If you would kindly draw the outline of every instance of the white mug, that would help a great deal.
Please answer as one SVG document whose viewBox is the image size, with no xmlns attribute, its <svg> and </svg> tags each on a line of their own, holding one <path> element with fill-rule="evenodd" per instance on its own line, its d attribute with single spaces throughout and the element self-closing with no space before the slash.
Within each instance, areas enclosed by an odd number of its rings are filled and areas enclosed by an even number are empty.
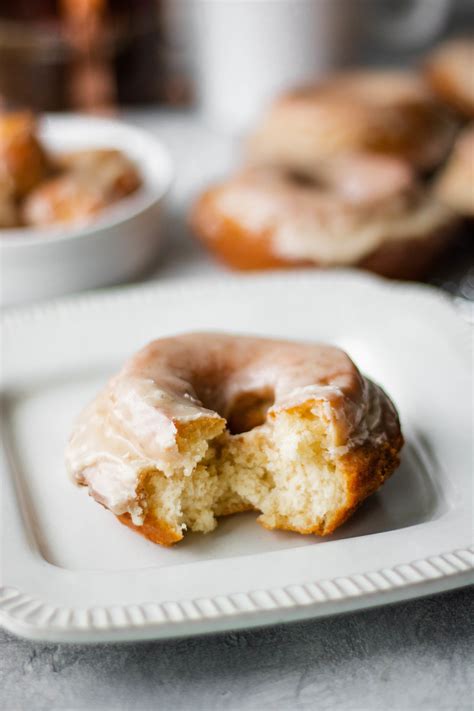
<svg viewBox="0 0 474 711">
<path fill-rule="evenodd" d="M 432 39 L 441 29 L 448 15 L 451 0 L 414 0 L 402 11 L 371 18 L 368 3 L 363 0 L 193 0 L 193 48 L 197 97 L 205 117 L 215 125 L 232 132 L 247 128 L 272 98 L 283 90 L 314 81 L 328 71 L 348 63 L 358 42 L 369 41 L 366 28 L 369 24 L 378 41 L 401 47 L 412 47 Z"/>
</svg>

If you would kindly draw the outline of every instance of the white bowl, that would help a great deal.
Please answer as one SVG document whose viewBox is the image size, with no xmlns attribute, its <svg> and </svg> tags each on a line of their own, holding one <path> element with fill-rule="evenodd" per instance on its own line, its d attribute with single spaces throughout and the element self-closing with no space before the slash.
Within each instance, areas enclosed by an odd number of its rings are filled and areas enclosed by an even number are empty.
<svg viewBox="0 0 474 711">
<path fill-rule="evenodd" d="M 143 182 L 142 187 L 133 194 L 100 213 L 94 220 L 84 225 L 63 225 L 45 228 L 17 228 L 0 230 L 0 295 L 2 306 L 59 296 L 63 294 L 120 282 L 140 273 L 154 260 L 160 248 L 160 219 L 164 198 L 171 184 L 172 170 L 170 157 L 160 142 L 146 132 L 118 121 L 79 115 L 47 115 L 42 122 L 39 133 L 41 141 L 52 151 L 65 151 L 86 148 L 110 147 L 119 149 L 135 162 Z"/>
</svg>

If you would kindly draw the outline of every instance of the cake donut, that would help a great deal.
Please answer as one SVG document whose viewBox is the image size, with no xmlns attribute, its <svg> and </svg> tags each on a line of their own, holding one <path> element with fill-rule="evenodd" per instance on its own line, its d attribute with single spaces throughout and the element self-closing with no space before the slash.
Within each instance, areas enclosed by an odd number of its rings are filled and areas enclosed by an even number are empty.
<svg viewBox="0 0 474 711">
<path fill-rule="evenodd" d="M 442 101 L 467 118 L 474 119 L 474 38 L 458 38 L 444 43 L 429 56 L 424 67 L 424 73 L 427 80 L 433 90 Z"/>
<path fill-rule="evenodd" d="M 47 175 L 50 167 L 47 157 L 36 137 L 36 123 L 33 116 L 28 112 L 0 112 L 0 180 L 7 181 L 12 186 L 14 198 L 21 198 Z"/>
<path fill-rule="evenodd" d="M 474 218 L 474 124 L 462 131 L 457 140 L 450 158 L 437 179 L 435 189 L 438 198 L 454 210 L 463 215 Z"/>
<path fill-rule="evenodd" d="M 65 172 L 42 183 L 27 196 L 23 206 L 22 215 L 25 223 L 34 226 L 46 226 L 51 224 L 87 221 L 104 208 L 135 191 L 140 186 L 140 178 L 134 165 L 119 151 L 111 149 L 98 149 L 94 150 L 84 150 L 62 155 L 57 161 L 57 165 Z"/>
<path fill-rule="evenodd" d="M 360 70 L 335 76 L 315 86 L 291 92 L 283 96 L 273 104 L 248 143 L 248 160 L 254 164 L 275 165 L 311 173 L 315 164 L 345 152 L 366 151 L 403 158 L 422 171 L 433 169 L 445 156 L 452 142 L 456 123 L 435 99 L 422 79 L 413 73 L 390 70 Z"/>
<path fill-rule="evenodd" d="M 185 530 L 208 532 L 216 527 L 218 517 L 245 510 L 260 511 L 259 522 L 265 527 L 326 536 L 344 522 L 366 497 L 378 489 L 397 467 L 403 441 L 396 409 L 382 389 L 363 376 L 345 353 L 334 347 L 223 334 L 196 333 L 155 340 L 131 358 L 90 405 L 81 414 L 70 439 L 66 455 L 67 467 L 75 482 L 88 487 L 90 495 L 116 515 L 120 521 L 157 544 L 170 545 L 182 539 Z"/>
<path fill-rule="evenodd" d="M 190 223 L 196 234 L 215 255 L 229 266 L 239 269 L 257 269 L 311 265 L 326 267 L 357 265 L 386 276 L 400 278 L 417 278 L 423 275 L 450 241 L 455 219 L 452 212 L 421 187 L 407 163 L 394 158 L 370 155 L 346 155 L 334 158 L 311 177 L 279 168 L 251 168 L 204 192 L 198 199 L 191 212 Z"/>
</svg>

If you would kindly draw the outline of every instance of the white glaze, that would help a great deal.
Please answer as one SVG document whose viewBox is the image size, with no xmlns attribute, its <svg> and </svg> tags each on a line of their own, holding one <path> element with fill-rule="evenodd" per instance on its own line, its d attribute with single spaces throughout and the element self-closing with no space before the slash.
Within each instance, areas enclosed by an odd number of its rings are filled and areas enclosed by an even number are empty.
<svg viewBox="0 0 474 711">
<path fill-rule="evenodd" d="M 452 212 L 429 195 L 422 193 L 412 177 L 395 174 L 398 161 L 374 158 L 372 170 L 360 169 L 360 159 L 356 158 L 354 167 L 346 160 L 330 177 L 324 169 L 325 186 L 303 187 L 294 184 L 279 170 L 251 170 L 243 173 L 217 189 L 214 194 L 216 213 L 236 221 L 251 239 L 260 240 L 263 233 L 270 239 L 272 252 L 277 256 L 293 261 L 308 260 L 329 266 L 357 263 L 388 241 L 428 237 L 453 220 Z M 392 184 L 385 183 L 383 190 L 377 187 L 377 172 L 382 183 L 389 177 Z"/>
</svg>

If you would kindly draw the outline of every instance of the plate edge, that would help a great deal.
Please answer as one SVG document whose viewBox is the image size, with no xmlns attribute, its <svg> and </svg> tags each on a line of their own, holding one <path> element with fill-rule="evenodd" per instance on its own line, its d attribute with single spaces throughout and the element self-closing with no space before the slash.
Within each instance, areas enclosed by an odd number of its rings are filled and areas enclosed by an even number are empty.
<svg viewBox="0 0 474 711">
<path fill-rule="evenodd" d="M 235 618 L 239 616 L 286 609 L 343 602 L 352 599 L 361 599 L 458 575 L 464 577 L 474 570 L 474 545 L 388 568 L 302 584 L 289 585 L 285 587 L 233 593 L 214 597 L 185 600 L 83 608 L 71 608 L 53 605 L 33 597 L 13 587 L 0 587 L 0 625 L 2 616 L 10 622 L 26 626 L 32 636 L 40 632 L 54 631 L 58 633 L 74 631 L 79 633 L 117 631 L 124 632 L 149 626 L 157 627 Z"/>
</svg>

